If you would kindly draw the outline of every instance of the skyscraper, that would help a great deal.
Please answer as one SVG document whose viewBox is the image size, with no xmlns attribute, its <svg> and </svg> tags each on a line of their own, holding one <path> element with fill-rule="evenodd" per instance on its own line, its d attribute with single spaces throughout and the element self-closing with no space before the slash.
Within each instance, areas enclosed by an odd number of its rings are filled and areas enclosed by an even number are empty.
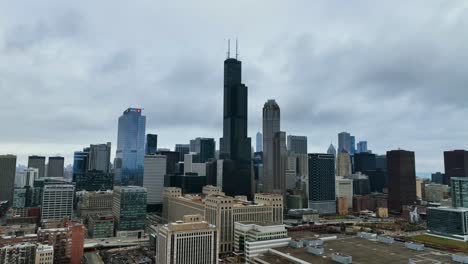
<svg viewBox="0 0 468 264">
<path fill-rule="evenodd" d="M 13 204 L 14 193 L 14 189 L 16 169 L 16 161 L 17 157 L 13 155 L 0 155 L 0 201 L 9 201 L 9 205 Z"/>
<path fill-rule="evenodd" d="M 118 126 L 118 132 L 116 158 L 114 163 L 115 175 L 115 180 L 116 184 L 127 185 L 135 184 L 136 185 L 142 185 L 145 148 L 145 135 L 146 117 L 142 115 L 142 109 L 136 108 L 129 108 L 123 112 L 123 115 L 119 117 Z"/>
<path fill-rule="evenodd" d="M 158 135 L 156 134 L 148 134 L 147 133 L 146 138 L 145 155 L 152 155 L 156 154 L 157 148 Z"/>
<path fill-rule="evenodd" d="M 275 160 L 275 153 L 274 143 L 276 134 L 280 131 L 280 108 L 275 100 L 269 100 L 264 104 L 263 111 L 263 175 L 263 192 L 272 192 L 274 188 Z"/>
<path fill-rule="evenodd" d="M 350 136 L 350 145 L 349 149 L 351 150 L 348 152 L 352 155 L 354 155 L 356 151 L 356 147 L 355 136 Z"/>
<path fill-rule="evenodd" d="M 451 177 L 468 177 L 468 151 L 464 150 L 454 150 L 452 151 L 444 151 L 444 161 L 445 173 L 444 184 L 449 185 L 451 184 Z"/>
<path fill-rule="evenodd" d="M 335 148 L 332 143 L 331 143 L 327 151 L 327 154 L 332 154 L 336 157 L 337 152 Z"/>
<path fill-rule="evenodd" d="M 150 205 L 162 204 L 162 196 L 164 188 L 164 178 L 166 174 L 166 156 L 162 155 L 146 155 L 144 162 L 144 172 L 143 185 L 147 190 L 147 204 Z"/>
<path fill-rule="evenodd" d="M 286 190 L 287 182 L 286 171 L 288 167 L 288 155 L 286 143 L 286 133 L 281 131 L 280 131 L 275 134 L 273 141 L 273 192 L 280 193 L 284 193 Z"/>
<path fill-rule="evenodd" d="M 331 154 L 325 154 L 315 153 L 308 155 L 309 159 L 309 208 L 316 209 L 321 214 L 333 214 L 336 212 L 335 181 L 335 157 Z"/>
<path fill-rule="evenodd" d="M 91 171 L 99 171 L 107 173 L 110 172 L 110 165 L 111 147 L 111 143 L 107 141 L 107 144 L 95 144 L 90 145 L 89 149 L 88 170 Z"/>
<path fill-rule="evenodd" d="M 54 157 L 49 157 L 47 169 L 47 176 L 50 177 L 58 177 L 63 178 L 64 176 L 64 157 L 61 157 L 58 156 Z"/>
<path fill-rule="evenodd" d="M 253 183 L 252 174 L 251 147 L 251 140 L 247 135 L 247 131 L 248 89 L 242 82 L 241 62 L 235 58 L 230 58 L 228 54 L 228 58 L 224 62 L 224 99 L 223 122 L 223 138 L 220 139 L 220 157 L 223 161 L 222 180 L 222 185 L 223 189 L 227 195 L 247 195 L 252 198 L 252 187 Z"/>
<path fill-rule="evenodd" d="M 367 145 L 367 141 L 359 141 L 357 144 L 357 153 L 359 153 L 368 152 Z"/>
<path fill-rule="evenodd" d="M 45 159 L 47 159 L 43 156 L 29 156 L 28 159 L 28 167 L 31 168 L 35 168 L 39 169 L 39 178 L 41 178 L 45 177 Z"/>
<path fill-rule="evenodd" d="M 141 238 L 145 228 L 145 223 L 147 199 L 147 193 L 146 188 L 135 186 L 115 186 L 114 191 L 113 207 L 112 209 L 116 225 L 117 236 L 120 236 L 122 231 L 127 234 L 133 233 L 128 231 L 134 231 L 136 237 Z"/>
<path fill-rule="evenodd" d="M 77 175 L 82 175 L 86 173 L 88 169 L 88 168 L 89 148 L 86 148 L 82 151 L 75 151 L 74 154 L 73 171 L 72 182 L 76 182 Z"/>
<path fill-rule="evenodd" d="M 293 153 L 300 154 L 307 154 L 307 137 L 305 136 L 300 136 L 288 135 L 287 138 L 287 147 L 288 151 L 295 152 Z"/>
<path fill-rule="evenodd" d="M 351 147 L 350 149 L 351 143 L 351 136 L 349 133 L 345 132 L 342 132 L 338 134 L 338 153 L 346 151 L 347 153 L 351 153 Z"/>
<path fill-rule="evenodd" d="M 190 141 L 190 152 L 193 152 L 199 154 L 199 162 L 204 163 L 211 159 L 214 159 L 215 155 L 215 142 L 213 138 L 204 138 L 198 137 L 198 138 L 191 140 Z"/>
<path fill-rule="evenodd" d="M 416 186 L 415 163 L 415 157 L 414 152 L 402 150 L 393 150 L 391 151 L 387 151 L 387 160 L 388 180 L 389 184 L 388 188 L 388 207 L 390 211 L 400 212 L 403 205 L 413 205 L 416 201 Z"/>
<path fill-rule="evenodd" d="M 351 175 L 351 160 L 350 155 L 346 152 L 341 152 L 337 154 L 336 169 L 337 170 L 336 175 L 339 176 L 347 176 Z"/>
<path fill-rule="evenodd" d="M 257 132 L 256 137 L 256 152 L 262 152 L 263 150 L 263 137 L 261 132 Z"/>
<path fill-rule="evenodd" d="M 190 153 L 190 148 L 191 144 L 176 144 L 174 150 L 179 153 L 179 161 L 183 161 L 186 153 L 187 154 Z"/>
<path fill-rule="evenodd" d="M 64 217 L 71 219 L 73 211 L 74 186 L 65 184 L 59 184 L 55 185 L 46 185 L 44 186 L 42 202 L 41 216 L 41 220 L 63 220 Z"/>
</svg>

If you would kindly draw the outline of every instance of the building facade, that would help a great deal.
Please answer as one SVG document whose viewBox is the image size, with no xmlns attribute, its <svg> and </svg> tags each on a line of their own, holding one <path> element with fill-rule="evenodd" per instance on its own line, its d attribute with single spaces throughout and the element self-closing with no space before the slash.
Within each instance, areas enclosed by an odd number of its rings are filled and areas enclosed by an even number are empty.
<svg viewBox="0 0 468 264">
<path fill-rule="evenodd" d="M 53 264 L 54 258 L 54 250 L 53 246 L 38 244 L 40 245 L 37 245 L 35 257 L 35 264 Z"/>
<path fill-rule="evenodd" d="M 88 219 L 88 226 L 87 224 L 88 232 L 88 236 L 91 238 L 104 238 L 113 237 L 114 235 L 114 219 L 113 215 L 109 214 L 103 214 L 99 213 L 97 214 L 91 215 Z"/>
<path fill-rule="evenodd" d="M 256 137 L 256 152 L 262 152 L 263 150 L 263 137 L 261 132 L 257 132 Z"/>
<path fill-rule="evenodd" d="M 107 190 L 108 191 L 85 192 L 80 200 L 78 204 L 78 209 L 77 211 L 78 215 L 85 219 L 88 215 L 99 214 L 97 213 L 106 214 L 112 213 L 113 201 L 113 191 Z"/>
<path fill-rule="evenodd" d="M 17 157 L 13 155 L 0 155 L 0 201 L 8 201 L 10 206 L 13 202 L 14 194 L 14 189 L 16 170 L 16 163 Z"/>
<path fill-rule="evenodd" d="M 49 157 L 48 161 L 47 170 L 47 177 L 56 178 L 56 177 L 63 178 L 64 176 L 64 157 L 54 156 L 56 157 Z"/>
<path fill-rule="evenodd" d="M 146 208 L 147 202 L 147 193 L 146 188 L 135 186 L 119 186 L 114 188 L 113 207 L 112 211 L 114 216 L 117 234 L 120 231 L 138 231 L 138 237 L 141 237 L 145 228 Z"/>
<path fill-rule="evenodd" d="M 444 151 L 444 163 L 445 173 L 444 184 L 450 185 L 452 177 L 468 177 L 468 151 L 464 150 L 455 150 L 451 151 Z"/>
<path fill-rule="evenodd" d="M 162 204 L 162 200 L 164 185 L 164 179 L 166 172 L 166 156 L 162 155 L 146 155 L 144 162 L 144 168 L 143 187 L 145 187 L 147 191 L 147 204 Z"/>
<path fill-rule="evenodd" d="M 262 182 L 264 192 L 273 192 L 274 188 L 275 162 L 275 148 L 274 144 L 275 138 L 278 132 L 280 132 L 280 108 L 275 100 L 269 100 L 264 104 L 263 111 L 263 178 L 263 184 Z"/>
<path fill-rule="evenodd" d="M 147 134 L 146 137 L 145 151 L 145 155 L 152 155 L 156 154 L 157 150 L 158 136 L 157 134 Z"/>
<path fill-rule="evenodd" d="M 335 214 L 336 210 L 335 179 L 335 157 L 331 154 L 325 154 L 316 153 L 308 155 L 309 159 L 309 185 L 308 183 L 309 191 L 308 193 L 309 197 L 309 208 L 315 209 L 321 214 Z"/>
<path fill-rule="evenodd" d="M 28 167 L 31 168 L 35 168 L 39 170 L 39 178 L 42 178 L 46 176 L 45 173 L 45 162 L 46 158 L 43 156 L 29 156 L 28 159 Z"/>
<path fill-rule="evenodd" d="M 110 164 L 111 148 L 111 144 L 112 143 L 108 142 L 105 144 L 94 144 L 90 145 L 89 150 L 88 167 L 88 171 L 99 171 L 107 173 L 111 172 L 110 171 Z"/>
<path fill-rule="evenodd" d="M 388 151 L 386 156 L 389 181 L 388 194 L 388 205 L 389 211 L 401 212 L 402 206 L 415 204 L 416 200 L 416 186 L 415 163 L 415 157 L 414 152 L 402 150 L 391 150 L 393 151 Z"/>
<path fill-rule="evenodd" d="M 350 153 L 343 152 L 341 152 L 337 154 L 336 167 L 336 175 L 339 176 L 346 176 L 351 175 L 351 158 L 349 154 Z"/>
<path fill-rule="evenodd" d="M 215 143 L 214 138 L 203 138 L 199 137 L 192 140 L 190 140 L 190 152 L 193 152 L 199 154 L 199 162 L 204 163 L 215 158 Z"/>
<path fill-rule="evenodd" d="M 352 208 L 353 189 L 353 181 L 352 179 L 348 179 L 341 177 L 337 177 L 335 181 L 336 197 L 345 197 L 347 202 L 347 206 L 348 208 Z"/>
<path fill-rule="evenodd" d="M 436 207 L 427 208 L 427 226 L 429 233 L 437 235 L 465 241 L 468 241 L 468 208 L 460 208 Z"/>
<path fill-rule="evenodd" d="M 306 136 L 302 136 L 288 135 L 287 138 L 287 147 L 288 151 L 293 152 L 297 154 L 308 154 L 307 149 L 307 138 Z"/>
<path fill-rule="evenodd" d="M 55 185 L 46 185 L 44 186 L 42 202 L 41 217 L 41 221 L 48 220 L 61 220 L 65 217 L 71 219 L 73 212 L 74 186 L 66 184 L 57 184 Z"/>
</svg>

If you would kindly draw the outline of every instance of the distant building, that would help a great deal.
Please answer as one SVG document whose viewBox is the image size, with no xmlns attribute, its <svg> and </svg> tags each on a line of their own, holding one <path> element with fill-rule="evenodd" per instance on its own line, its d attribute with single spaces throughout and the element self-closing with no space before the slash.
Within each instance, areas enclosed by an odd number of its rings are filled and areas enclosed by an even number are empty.
<svg viewBox="0 0 468 264">
<path fill-rule="evenodd" d="M 350 152 L 348 152 L 352 155 L 354 155 L 356 152 L 356 147 L 355 136 L 350 136 Z"/>
<path fill-rule="evenodd" d="M 14 193 L 14 189 L 16 169 L 16 156 L 12 155 L 0 155 L 0 201 L 8 201 L 10 205 L 13 203 Z"/>
<path fill-rule="evenodd" d="M 49 157 L 48 161 L 47 172 L 47 176 L 53 178 L 57 177 L 62 178 L 64 177 L 64 157 L 61 157 L 57 156 L 55 157 Z"/>
<path fill-rule="evenodd" d="M 89 191 L 112 190 L 114 182 L 114 177 L 113 173 L 98 171 L 88 171 L 83 174 L 77 174 L 75 179 L 76 187 L 76 191 L 80 191 L 84 190 Z"/>
<path fill-rule="evenodd" d="M 416 201 L 416 186 L 415 163 L 415 157 L 414 152 L 402 150 L 393 150 L 387 152 L 387 165 L 389 180 L 389 184 L 388 207 L 390 211 L 400 212 L 403 205 L 413 205 Z"/>
<path fill-rule="evenodd" d="M 78 208 L 77 212 L 80 217 L 84 219 L 89 215 L 98 214 L 98 213 L 103 214 L 111 214 L 113 205 L 113 191 L 108 190 L 108 191 L 89 192 L 85 192 L 82 196 L 78 204 Z"/>
<path fill-rule="evenodd" d="M 26 199 L 27 189 L 25 188 L 14 188 L 14 196 L 13 200 L 12 207 L 17 208 L 24 208 L 26 205 Z"/>
<path fill-rule="evenodd" d="M 334 144 L 330 144 L 330 145 L 327 151 L 327 154 L 331 154 L 335 156 L 336 158 L 337 152 L 334 146 L 332 145 Z"/>
<path fill-rule="evenodd" d="M 430 234 L 441 236 L 445 236 L 449 238 L 462 240 L 464 241 L 468 241 L 468 208 L 457 208 L 439 207 L 435 208 L 430 206 L 427 210 L 427 228 Z"/>
<path fill-rule="evenodd" d="M 263 137 L 261 132 L 257 132 L 256 137 L 256 152 L 262 152 L 263 150 Z"/>
<path fill-rule="evenodd" d="M 431 180 L 433 183 L 442 184 L 444 183 L 444 180 L 445 174 L 440 172 L 436 172 L 431 175 Z"/>
<path fill-rule="evenodd" d="M 195 173 L 199 176 L 206 176 L 206 170 L 207 166 L 206 163 L 201 161 L 201 158 L 199 154 L 186 154 L 184 158 L 184 174 L 189 175 L 187 174 Z"/>
<path fill-rule="evenodd" d="M 140 239 L 144 232 L 145 226 L 147 198 L 147 192 L 145 188 L 137 186 L 118 186 L 114 188 L 113 211 L 117 236 L 124 236 L 131 232 Z"/>
<path fill-rule="evenodd" d="M 274 144 L 275 138 L 278 132 L 280 132 L 280 108 L 275 100 L 269 100 L 264 104 L 263 111 L 263 184 L 263 191 L 268 192 L 273 192 L 274 188 L 275 168 L 275 163 L 278 160 L 275 160 L 275 149 Z M 281 155 L 276 155 L 278 157 Z"/>
<path fill-rule="evenodd" d="M 44 186 L 42 202 L 41 217 L 41 221 L 48 220 L 61 220 L 65 217 L 72 218 L 73 211 L 74 185 L 59 184 L 54 185 L 46 185 Z"/>
<path fill-rule="evenodd" d="M 143 177 L 143 167 L 145 151 L 145 139 L 146 117 L 142 115 L 142 109 L 138 108 L 127 108 L 119 118 L 118 123 L 118 132 L 116 156 L 114 162 L 115 184 L 120 185 L 142 185 Z"/>
<path fill-rule="evenodd" d="M 161 264 L 195 263 L 214 264 L 218 264 L 219 246 L 219 232 L 217 228 L 203 220 L 202 215 L 186 215 L 183 220 L 167 224 L 159 228 L 157 235 L 157 242 L 156 263 Z"/>
<path fill-rule="evenodd" d="M 190 153 L 190 144 L 177 144 L 176 143 L 174 151 L 179 153 L 179 161 L 183 161 L 185 155 Z"/>
<path fill-rule="evenodd" d="M 352 179 L 348 179 L 341 177 L 337 177 L 335 181 L 336 197 L 342 197 L 346 198 L 347 204 L 347 208 L 352 208 L 353 188 L 353 181 Z"/>
<path fill-rule="evenodd" d="M 337 151 L 338 153 L 345 152 L 352 154 L 351 149 L 351 135 L 347 132 L 342 132 L 338 134 L 338 149 Z"/>
<path fill-rule="evenodd" d="M 107 173 L 111 172 L 110 171 L 110 165 L 111 147 L 111 143 L 107 141 L 107 144 L 94 144 L 90 145 L 89 149 L 88 164 L 88 171 L 99 171 Z"/>
<path fill-rule="evenodd" d="M 152 155 L 156 154 L 157 150 L 158 136 L 157 134 L 147 134 L 146 137 L 145 151 L 145 155 Z"/>
<path fill-rule="evenodd" d="M 358 172 L 353 174 L 346 177 L 344 178 L 351 179 L 353 182 L 353 195 L 366 195 L 371 193 L 370 188 L 370 184 L 368 176 L 361 173 L 362 172 Z"/>
<path fill-rule="evenodd" d="M 464 150 L 455 150 L 451 151 L 444 151 L 444 161 L 445 173 L 444 184 L 450 185 L 451 181 L 449 180 L 453 177 L 468 177 L 468 151 Z"/>
<path fill-rule="evenodd" d="M 279 193 L 283 193 L 286 191 L 287 183 L 287 176 L 286 174 L 288 158 L 288 154 L 286 144 L 286 132 L 279 131 L 274 135 L 273 144 L 273 192 Z M 266 189 L 265 192 L 271 192 Z M 263 175 L 265 180 L 265 176 L 269 175 Z"/>
<path fill-rule="evenodd" d="M 166 174 L 170 175 L 173 174 L 177 174 L 176 165 L 180 160 L 180 156 L 179 152 L 172 151 L 168 150 L 158 150 L 156 154 L 166 156 Z"/>
<path fill-rule="evenodd" d="M 367 141 L 359 141 L 357 144 L 357 153 L 359 153 L 368 152 L 367 143 Z"/>
<path fill-rule="evenodd" d="M 305 136 L 298 136 L 291 135 L 287 136 L 287 147 L 288 151 L 293 152 L 297 154 L 307 154 L 307 137 Z"/>
<path fill-rule="evenodd" d="M 83 151 L 75 151 L 74 154 L 73 168 L 72 175 L 72 182 L 76 182 L 77 175 L 81 175 L 85 174 L 88 170 L 89 149 L 90 148 L 84 148 Z"/>
<path fill-rule="evenodd" d="M 39 178 L 42 178 L 46 176 L 45 173 L 45 159 L 47 159 L 43 156 L 29 156 L 28 159 L 28 167 L 31 168 L 35 168 L 39 170 Z"/>
<path fill-rule="evenodd" d="M 346 176 L 351 175 L 352 172 L 351 167 L 351 158 L 349 154 L 345 152 L 341 152 L 337 154 L 336 167 L 337 173 L 336 171 L 336 176 Z"/>
<path fill-rule="evenodd" d="M 447 185 L 439 184 L 426 184 L 425 187 L 425 193 L 424 200 L 430 202 L 434 202 L 438 203 L 445 199 L 449 197 L 450 189 L 451 188 Z M 456 204 L 462 204 L 464 198 L 459 195 L 456 190 L 454 190 L 453 195 L 452 202 L 456 201 Z M 461 188 L 463 186 L 463 182 L 459 182 Z M 455 187 L 452 185 L 453 189 L 459 188 L 460 187 Z M 464 206 L 459 206 L 462 207 L 466 207 Z M 459 207 L 457 206 L 455 205 L 455 207 Z M 453 177 L 452 182 L 454 178 Z"/>
<path fill-rule="evenodd" d="M 215 142 L 213 138 L 203 138 L 199 137 L 190 141 L 190 152 L 196 153 L 199 154 L 199 162 L 204 163 L 210 160 L 215 158 Z"/>
<path fill-rule="evenodd" d="M 309 191 L 309 208 L 315 209 L 321 214 L 335 214 L 336 210 L 335 183 L 335 157 L 331 154 L 323 154 L 317 153 L 308 155 L 309 159 L 309 185 L 308 183 Z"/>
<path fill-rule="evenodd" d="M 146 155 L 144 163 L 144 170 L 143 187 L 145 187 L 147 191 L 147 204 L 162 204 L 162 196 L 164 188 L 164 178 L 166 174 L 166 156 L 162 155 Z"/>
</svg>

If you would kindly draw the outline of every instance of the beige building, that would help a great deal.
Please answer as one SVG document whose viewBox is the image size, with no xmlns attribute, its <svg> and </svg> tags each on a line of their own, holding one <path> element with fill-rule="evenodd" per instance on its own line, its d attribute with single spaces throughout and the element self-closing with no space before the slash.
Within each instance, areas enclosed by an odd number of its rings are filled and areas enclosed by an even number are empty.
<svg viewBox="0 0 468 264">
<path fill-rule="evenodd" d="M 113 192 L 109 190 L 107 191 L 85 192 L 82 197 L 78 205 L 78 215 L 84 218 L 91 214 L 95 214 L 99 213 L 104 214 L 112 214 L 113 196 Z"/>
<path fill-rule="evenodd" d="M 250 202 L 243 199 L 226 196 L 221 192 L 217 192 L 221 194 L 206 194 L 210 188 L 204 190 L 205 194 L 199 195 L 182 195 L 180 188 L 171 187 L 165 188 L 164 197 L 163 213 L 167 215 L 167 221 L 174 222 L 183 219 L 185 215 L 200 214 L 207 222 L 216 226 L 220 234 L 220 252 L 224 253 L 233 251 L 234 233 L 234 223 L 246 221 L 267 222 L 272 222 L 282 224 L 283 220 L 283 199 L 282 195 L 276 194 L 255 194 L 254 203 Z"/>
<path fill-rule="evenodd" d="M 351 175 L 351 161 L 350 156 L 349 154 L 345 152 L 340 152 L 342 153 L 338 153 L 337 157 L 336 166 L 336 176 L 346 176 Z"/>
<path fill-rule="evenodd" d="M 170 223 L 163 226 L 158 229 L 157 238 L 156 264 L 160 264 L 217 264 L 219 252 L 219 240 L 218 236 L 219 232 L 216 227 L 203 220 L 202 215 L 187 215 L 180 221 Z"/>
<path fill-rule="evenodd" d="M 425 187 L 425 191 L 424 200 L 430 202 L 440 202 L 445 199 L 449 197 L 449 193 L 450 189 L 448 185 L 436 184 L 426 184 Z"/>
<path fill-rule="evenodd" d="M 425 184 L 423 180 L 421 179 L 416 179 L 416 195 L 418 199 L 423 199 L 425 195 L 424 196 L 425 188 Z"/>
<path fill-rule="evenodd" d="M 352 179 L 348 179 L 341 177 L 336 177 L 335 182 L 335 189 L 336 197 L 346 197 L 347 204 L 348 208 L 352 208 L 353 192 L 353 181 Z"/>
<path fill-rule="evenodd" d="M 36 251 L 35 260 L 35 264 L 53 264 L 54 260 L 54 250 L 53 246 L 49 245 L 43 245 L 39 244 L 37 247 Z"/>
</svg>

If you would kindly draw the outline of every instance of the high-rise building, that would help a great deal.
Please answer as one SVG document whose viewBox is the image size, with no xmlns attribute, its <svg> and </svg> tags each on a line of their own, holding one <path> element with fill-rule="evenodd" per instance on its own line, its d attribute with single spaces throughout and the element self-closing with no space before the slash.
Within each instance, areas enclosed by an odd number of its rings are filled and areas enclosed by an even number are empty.
<svg viewBox="0 0 468 264">
<path fill-rule="evenodd" d="M 147 198 L 147 193 L 146 188 L 135 186 L 117 186 L 114 188 L 113 209 L 113 213 L 116 225 L 117 236 L 119 236 L 134 232 L 136 237 L 141 238 L 144 232 L 145 225 Z"/>
<path fill-rule="evenodd" d="M 41 216 L 41 220 L 61 220 L 65 217 L 71 219 L 73 211 L 74 185 L 58 184 L 55 185 L 46 185 L 44 186 L 42 202 Z"/>
<path fill-rule="evenodd" d="M 468 177 L 468 151 L 464 150 L 454 150 L 452 151 L 444 151 L 444 161 L 445 173 L 444 184 L 450 185 L 450 181 L 451 177 Z"/>
<path fill-rule="evenodd" d="M 338 134 L 338 153 L 342 152 L 346 152 L 351 154 L 351 135 L 347 132 L 342 132 Z"/>
<path fill-rule="evenodd" d="M 401 212 L 403 205 L 413 205 L 416 201 L 416 186 L 415 163 L 415 157 L 414 152 L 402 150 L 387 151 L 386 159 L 387 157 L 388 181 L 389 182 L 388 189 L 388 205 L 389 211 Z"/>
<path fill-rule="evenodd" d="M 352 155 L 354 155 L 356 153 L 356 149 L 355 136 L 350 136 L 350 152 L 348 152 Z"/>
<path fill-rule="evenodd" d="M 367 175 L 360 173 L 362 172 L 358 172 L 345 177 L 352 180 L 353 182 L 353 195 L 367 195 L 371 193 L 370 190 L 370 185 L 369 178 Z"/>
<path fill-rule="evenodd" d="M 215 142 L 213 138 L 200 138 L 200 137 L 189 141 L 191 142 L 190 143 L 190 152 L 196 153 L 199 154 L 199 159 L 201 163 L 204 163 L 211 159 L 215 159 Z"/>
<path fill-rule="evenodd" d="M 263 137 L 261 132 L 257 132 L 256 137 L 256 152 L 262 152 L 263 150 Z"/>
<path fill-rule="evenodd" d="M 307 137 L 305 136 L 300 136 L 288 135 L 287 138 L 287 147 L 288 151 L 295 152 L 293 153 L 300 154 L 307 154 Z"/>
<path fill-rule="evenodd" d="M 89 148 L 86 148 L 82 151 L 75 151 L 74 153 L 73 172 L 72 181 L 76 183 L 76 178 L 78 174 L 84 174 L 87 172 L 88 168 Z"/>
<path fill-rule="evenodd" d="M 185 154 L 191 153 L 190 152 L 190 148 L 191 144 L 177 144 L 176 143 L 174 151 L 179 153 L 179 161 L 183 161 L 184 159 Z"/>
<path fill-rule="evenodd" d="M 115 184 L 126 185 L 142 185 L 145 148 L 145 137 L 146 117 L 142 115 L 142 109 L 136 108 L 129 108 L 124 111 L 122 116 L 119 117 L 118 126 L 118 132 L 116 158 L 114 162 Z"/>
<path fill-rule="evenodd" d="M 335 180 L 335 187 L 336 197 L 345 197 L 346 199 L 348 208 L 352 208 L 353 188 L 353 181 L 354 180 L 341 177 L 337 177 Z"/>
<path fill-rule="evenodd" d="M 14 189 L 16 169 L 16 163 L 17 157 L 13 155 L 0 155 L 0 201 L 8 201 L 10 205 L 13 203 L 14 193 Z"/>
<path fill-rule="evenodd" d="M 49 157 L 48 161 L 47 170 L 47 177 L 52 177 L 50 178 L 58 177 L 63 178 L 64 176 L 64 157 L 54 156 L 56 157 Z"/>
<path fill-rule="evenodd" d="M 45 173 L 45 159 L 47 159 L 43 156 L 29 156 L 28 159 L 28 167 L 31 168 L 37 168 L 39 171 L 39 178 L 42 178 L 46 176 Z"/>
<path fill-rule="evenodd" d="M 157 150 L 158 135 L 156 134 L 147 134 L 146 137 L 145 154 L 148 155 L 152 155 L 156 154 Z"/>
<path fill-rule="evenodd" d="M 151 205 L 162 204 L 162 198 L 164 187 L 164 178 L 166 174 L 166 156 L 162 155 L 146 155 L 144 162 L 144 170 L 143 187 L 145 187 L 147 191 L 147 204 Z"/>
<path fill-rule="evenodd" d="M 274 189 L 275 167 L 275 148 L 274 144 L 275 138 L 278 132 L 280 132 L 280 108 L 275 100 L 269 100 L 264 104 L 263 111 L 263 184 L 263 192 L 272 192 Z"/>
<path fill-rule="evenodd" d="M 82 224 L 72 223 L 66 223 L 67 226 L 62 228 L 57 228 L 45 229 L 39 228 L 37 234 L 38 242 L 52 246 L 53 246 L 53 253 L 54 263 L 63 263 L 78 264 L 82 263 L 82 260 L 84 252 L 84 245 L 85 229 Z"/>
<path fill-rule="evenodd" d="M 15 187 L 20 188 L 22 188 L 26 186 L 33 186 L 35 179 L 36 181 L 39 177 L 39 170 L 35 168 L 26 168 L 21 172 L 17 173 L 15 179 Z"/>
<path fill-rule="evenodd" d="M 455 207 L 464 207 L 468 208 L 468 177 L 452 177 L 451 180 L 451 185 L 450 185 L 452 200 L 452 206 Z"/>
<path fill-rule="evenodd" d="M 206 170 L 207 166 L 205 162 L 201 162 L 199 154 L 186 154 L 184 158 L 184 174 L 187 175 L 191 173 L 195 173 L 199 176 L 206 176 Z"/>
<path fill-rule="evenodd" d="M 274 135 L 273 144 L 273 192 L 282 193 L 286 191 L 287 181 L 286 173 L 288 165 L 288 155 L 286 143 L 286 132 L 279 131 Z M 268 189 L 264 191 L 268 192 Z"/>
<path fill-rule="evenodd" d="M 346 152 L 341 152 L 337 154 L 336 167 L 336 175 L 339 176 L 346 176 L 351 175 L 351 159 L 350 155 Z"/>
<path fill-rule="evenodd" d="M 169 175 L 178 173 L 182 173 L 176 170 L 176 165 L 179 161 L 183 161 L 184 160 L 180 160 L 180 153 L 175 151 L 165 150 L 158 150 L 157 153 L 158 155 L 162 155 L 166 156 L 166 174 Z"/>
<path fill-rule="evenodd" d="M 229 195 L 246 195 L 252 198 L 253 186 L 251 151 L 251 139 L 247 136 L 248 100 L 248 89 L 242 82 L 242 69 L 241 62 L 235 58 L 228 57 L 224 62 L 224 99 L 223 122 L 223 138 L 220 139 L 220 157 L 223 161 L 222 180 L 222 189 Z"/>
<path fill-rule="evenodd" d="M 166 224 L 158 229 L 157 238 L 157 250 L 156 254 L 157 258 L 156 263 L 161 264 L 173 264 L 192 263 L 217 264 L 219 251 L 219 232 L 216 227 L 203 220 L 202 215 L 186 215 L 183 220 Z"/>
<path fill-rule="evenodd" d="M 331 143 L 327 151 L 327 154 L 333 154 L 336 158 L 337 152 L 335 148 L 332 143 Z"/>
<path fill-rule="evenodd" d="M 367 141 L 359 141 L 357 144 L 357 153 L 359 153 L 368 152 L 367 145 Z"/>
<path fill-rule="evenodd" d="M 335 157 L 331 154 L 325 154 L 316 153 L 312 154 L 309 154 L 309 186 L 309 208 L 315 209 L 321 214 L 333 214 L 336 212 L 335 187 Z"/>
<path fill-rule="evenodd" d="M 444 178 L 445 174 L 440 172 L 436 172 L 431 175 L 431 180 L 433 183 L 442 184 L 443 184 L 444 180 Z"/>
<path fill-rule="evenodd" d="M 88 167 L 88 171 L 93 171 L 110 172 L 110 165 L 111 147 L 111 143 L 107 141 L 107 144 L 100 144 L 90 145 L 89 150 Z"/>
<path fill-rule="evenodd" d="M 371 192 L 383 192 L 384 188 L 387 187 L 387 174 L 386 155 L 380 155 L 380 156 L 367 152 L 363 152 L 354 154 L 354 173 L 360 172 L 368 176 L 370 185 Z"/>
</svg>

